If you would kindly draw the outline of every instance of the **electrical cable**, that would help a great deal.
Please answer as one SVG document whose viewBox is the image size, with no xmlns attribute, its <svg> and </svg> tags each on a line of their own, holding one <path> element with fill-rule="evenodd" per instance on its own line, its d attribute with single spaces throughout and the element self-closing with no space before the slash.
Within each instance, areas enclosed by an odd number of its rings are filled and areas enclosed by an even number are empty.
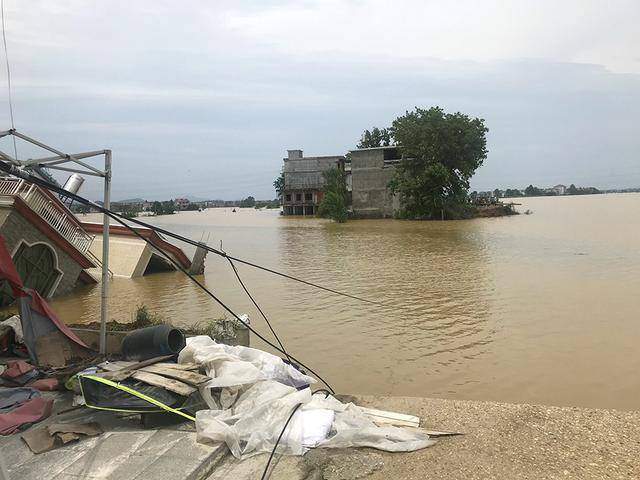
<svg viewBox="0 0 640 480">
<path fill-rule="evenodd" d="M 9 107 L 10 115 L 11 127 L 15 130 L 14 118 L 12 100 L 11 75 L 9 58 L 8 57 L 8 51 L 6 37 L 5 19 L 4 10 L 4 0 L 0 0 L 0 7 L 2 27 L 2 33 L 5 56 L 5 60 L 7 73 L 8 91 L 8 95 Z M 18 159 L 16 140 L 15 136 L 12 136 L 14 151 L 15 159 Z"/>
<path fill-rule="evenodd" d="M 115 215 L 105 211 L 106 214 L 128 229 L 138 237 L 155 249 L 179 270 L 186 275 L 202 290 L 218 303 L 218 304 L 259 338 L 277 351 L 282 353 L 295 362 L 306 369 L 322 382 L 328 389 L 334 392 L 333 388 L 321 376 L 308 366 L 279 347 L 267 339 L 253 328 L 236 313 L 214 294 L 201 283 L 181 265 L 164 251 L 157 248 L 152 244 L 150 240 L 144 237 L 132 227 L 128 225 Z"/>
<path fill-rule="evenodd" d="M 286 429 L 297 410 L 304 404 L 299 402 L 295 407 L 289 416 L 283 428 L 280 433 L 272 450 L 269 457 L 262 475 L 260 480 L 266 480 L 267 476 L 270 465 L 280 441 L 286 430 Z"/>
<path fill-rule="evenodd" d="M 292 362 L 291 358 L 288 354 L 283 344 L 275 331 L 272 327 L 270 322 L 265 314 L 261 308 L 248 290 L 240 276 L 238 271 L 236 267 L 231 258 L 227 257 L 227 261 L 228 260 L 241 286 L 256 308 L 262 316 L 281 348 L 290 363 Z"/>
<path fill-rule="evenodd" d="M 324 393 L 326 398 L 335 392 L 328 382 L 313 370 L 296 358 L 288 354 L 268 319 L 251 294 L 242 280 L 233 261 L 234 260 L 246 263 L 221 251 L 215 251 L 228 260 L 241 286 L 265 320 L 278 343 L 279 347 L 268 340 L 254 329 L 221 300 L 203 285 L 181 265 L 164 251 L 157 248 L 146 238 L 124 221 L 125 218 L 86 199 L 24 172 L 0 160 L 0 170 L 2 170 L 77 201 L 82 204 L 95 208 L 114 220 L 129 230 L 135 235 L 157 251 L 169 261 L 172 265 L 190 278 L 195 284 L 212 298 L 229 313 L 268 345 L 285 355 L 290 363 L 295 362 L 306 369 L 325 385 L 328 389 L 319 389 L 311 394 Z M 296 412 L 303 404 L 299 403 L 292 411 L 278 437 L 265 467 L 261 480 L 266 479 L 270 465 L 280 442 L 291 420 Z M 164 230 L 149 224 L 143 225 L 153 230 Z M 295 280 L 299 280 L 294 277 L 289 277 Z M 135 223 L 132 219 L 126 219 Z"/>
<path fill-rule="evenodd" d="M 229 258 L 234 261 L 240 263 L 265 271 L 269 273 L 338 295 L 353 299 L 358 301 L 383 307 L 394 308 L 381 302 L 367 299 L 336 290 L 283 273 L 227 254 L 221 250 L 217 249 L 154 225 L 144 222 L 134 218 L 127 218 L 126 220 L 136 225 L 151 229 L 166 236 L 205 250 L 225 258 Z M 36 177 L 32 177 L 29 181 L 61 195 L 93 208 L 101 213 L 108 212 L 117 216 L 121 216 L 120 215 L 82 197 L 67 191 L 60 187 L 40 179 Z M 21 175 L 7 170 L 8 167 L 0 168 L 19 177 Z"/>
<path fill-rule="evenodd" d="M 286 429 L 292 418 L 296 412 L 303 404 L 299 403 L 294 409 L 291 413 L 284 426 L 272 450 L 269 458 L 265 467 L 261 480 L 265 479 L 267 475 L 269 467 L 274 456 L 278 445 Z M 313 392 L 312 395 L 314 395 L 317 393 L 325 393 L 325 399 L 332 393 L 325 389 L 320 389 Z"/>
<path fill-rule="evenodd" d="M 311 368 L 292 355 L 289 354 L 259 333 L 248 323 L 244 321 L 241 317 L 201 283 L 181 265 L 164 251 L 156 248 L 151 242 L 123 220 L 129 220 L 84 198 L 66 191 L 56 186 L 27 173 L 11 165 L 4 161 L 0 161 L 0 170 L 4 171 L 37 185 L 73 199 L 84 205 L 91 206 L 114 220 L 129 230 L 136 236 L 156 250 L 172 264 L 177 269 L 186 275 L 202 290 L 213 299 L 225 310 L 246 327 L 259 338 L 277 351 L 283 354 L 307 370 L 325 385 L 330 391 L 334 391 L 328 382 Z M 153 225 L 148 227 L 154 229 Z"/>
<path fill-rule="evenodd" d="M 208 251 L 222 257 L 229 258 L 234 261 L 240 263 L 301 283 L 332 293 L 366 303 L 373 304 L 379 306 L 387 306 L 384 303 L 367 299 L 333 289 L 311 282 L 247 261 L 227 254 L 222 251 L 167 230 L 160 227 L 154 226 L 145 222 L 133 218 L 128 220 L 140 226 L 153 229 L 167 236 L 194 246 L 203 248 Z M 64 196 L 65 190 L 59 188 Z"/>
</svg>

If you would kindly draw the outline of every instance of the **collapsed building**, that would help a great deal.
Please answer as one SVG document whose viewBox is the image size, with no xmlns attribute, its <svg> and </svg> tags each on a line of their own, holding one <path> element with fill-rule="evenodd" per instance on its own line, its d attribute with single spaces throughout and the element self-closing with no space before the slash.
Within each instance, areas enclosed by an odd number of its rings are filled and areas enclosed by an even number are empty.
<svg viewBox="0 0 640 480">
<path fill-rule="evenodd" d="M 44 299 L 68 293 L 79 285 L 96 284 L 100 275 L 102 252 L 102 225 L 80 221 L 63 201 L 56 194 L 22 179 L 10 176 L 0 176 L 0 233 L 5 239 L 7 248 L 25 288 L 36 290 Z M 204 250 L 199 248 L 191 261 L 179 247 L 166 241 L 158 234 L 148 229 L 137 228 L 138 233 L 151 241 L 153 248 L 122 227 L 111 225 L 109 230 L 112 234 L 110 276 L 135 277 L 162 271 L 175 270 L 174 266 L 164 258 L 162 252 L 174 259 L 184 268 L 194 274 L 202 273 L 204 266 Z M 15 299 L 9 285 L 2 281 L 0 285 L 0 307 L 12 304 Z M 75 179 L 74 194 L 82 183 Z M 68 189 L 69 180 L 64 188 Z"/>
<path fill-rule="evenodd" d="M 325 185 L 323 173 L 332 168 L 339 168 L 345 172 L 347 185 L 348 199 L 353 216 L 359 218 L 383 218 L 392 217 L 399 208 L 399 197 L 391 192 L 388 185 L 401 158 L 399 147 L 394 146 L 350 150 L 346 156 L 303 157 L 303 150 L 288 150 L 288 157 L 284 159 L 283 173 L 284 177 L 284 188 L 282 194 L 283 215 L 315 215 L 322 198 Z"/>
<path fill-rule="evenodd" d="M 75 216 L 57 196 L 46 190 L 18 178 L 8 177 L 0 177 L 0 232 L 5 238 L 7 247 L 25 287 L 36 290 L 42 297 L 47 298 L 69 292 L 79 283 L 96 283 L 96 279 L 87 273 L 86 269 L 98 267 L 101 263 L 89 250 L 93 237 L 85 231 Z M 10 288 L 3 283 L 0 287 L 0 307 L 12 303 L 14 299 Z"/>
</svg>

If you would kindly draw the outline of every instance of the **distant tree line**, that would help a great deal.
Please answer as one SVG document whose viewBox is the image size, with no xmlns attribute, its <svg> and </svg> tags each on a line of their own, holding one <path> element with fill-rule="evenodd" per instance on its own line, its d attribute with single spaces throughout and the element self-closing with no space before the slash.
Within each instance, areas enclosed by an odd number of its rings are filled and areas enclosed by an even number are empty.
<svg viewBox="0 0 640 480">
<path fill-rule="evenodd" d="M 176 206 L 174 200 L 170 200 L 166 201 L 154 201 L 152 207 L 152 211 L 157 215 L 163 215 L 174 214 L 176 210 Z"/>
<path fill-rule="evenodd" d="M 495 197 L 498 198 L 507 197 L 505 198 L 524 197 L 547 196 L 556 196 L 560 194 L 552 188 L 542 188 L 530 185 L 523 190 L 512 188 L 508 188 L 503 191 L 497 189 L 493 192 Z M 572 183 L 565 191 L 563 195 L 585 195 L 598 194 L 602 193 L 600 190 L 594 187 L 577 187 Z"/>
</svg>

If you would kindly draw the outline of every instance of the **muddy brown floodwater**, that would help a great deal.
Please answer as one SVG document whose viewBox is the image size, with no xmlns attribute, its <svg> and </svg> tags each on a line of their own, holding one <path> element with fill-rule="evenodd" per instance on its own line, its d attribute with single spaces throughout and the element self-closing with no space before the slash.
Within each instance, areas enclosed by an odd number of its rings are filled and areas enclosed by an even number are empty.
<svg viewBox="0 0 640 480">
<path fill-rule="evenodd" d="M 321 219 L 280 217 L 277 211 L 214 209 L 153 218 L 149 221 L 195 239 L 210 235 L 209 243 L 232 254 L 335 289 L 383 302 L 386 308 L 356 302 L 239 265 L 240 274 L 273 323 L 288 349 L 328 379 L 339 392 L 439 397 L 631 409 L 640 408 L 640 193 L 594 196 L 523 199 L 519 211 L 532 210 L 533 215 L 454 222 L 354 221 L 339 225 Z M 160 273 L 137 279 L 114 279 L 109 309 L 113 320 L 130 321 L 137 305 L 142 303 L 181 326 L 222 315 L 222 309 L 180 273 Z M 205 284 L 237 311 L 249 313 L 254 326 L 267 335 L 267 329 L 239 287 L 227 263 L 211 254 L 206 260 Z M 67 322 L 91 322 L 99 318 L 100 289 L 94 285 L 53 301 L 53 306 Z M 252 345 L 264 347 L 258 339 Z"/>
</svg>

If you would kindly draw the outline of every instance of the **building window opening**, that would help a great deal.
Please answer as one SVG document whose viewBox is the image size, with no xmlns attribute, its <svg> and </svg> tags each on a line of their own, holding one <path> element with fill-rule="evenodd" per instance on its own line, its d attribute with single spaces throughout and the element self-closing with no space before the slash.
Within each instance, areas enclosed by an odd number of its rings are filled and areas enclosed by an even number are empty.
<svg viewBox="0 0 640 480">
<path fill-rule="evenodd" d="M 296 201 L 301 201 L 302 199 L 302 195 L 301 193 L 297 193 L 296 196 Z"/>
<path fill-rule="evenodd" d="M 312 193 L 305 193 L 305 201 L 312 201 Z"/>
<path fill-rule="evenodd" d="M 389 149 L 384 149 L 383 152 L 383 158 L 385 161 L 390 160 L 399 160 L 400 158 L 399 150 L 396 148 L 393 148 Z"/>
<path fill-rule="evenodd" d="M 291 194 L 286 194 L 285 197 L 285 201 L 289 202 L 290 200 L 291 202 Z"/>
<path fill-rule="evenodd" d="M 43 244 L 36 244 L 30 247 L 23 243 L 18 249 L 13 258 L 14 263 L 25 287 L 36 290 L 43 297 L 48 297 L 52 292 L 52 288 L 58 278 L 61 274 L 56 267 L 56 263 L 53 251 L 47 246 Z"/>
</svg>

